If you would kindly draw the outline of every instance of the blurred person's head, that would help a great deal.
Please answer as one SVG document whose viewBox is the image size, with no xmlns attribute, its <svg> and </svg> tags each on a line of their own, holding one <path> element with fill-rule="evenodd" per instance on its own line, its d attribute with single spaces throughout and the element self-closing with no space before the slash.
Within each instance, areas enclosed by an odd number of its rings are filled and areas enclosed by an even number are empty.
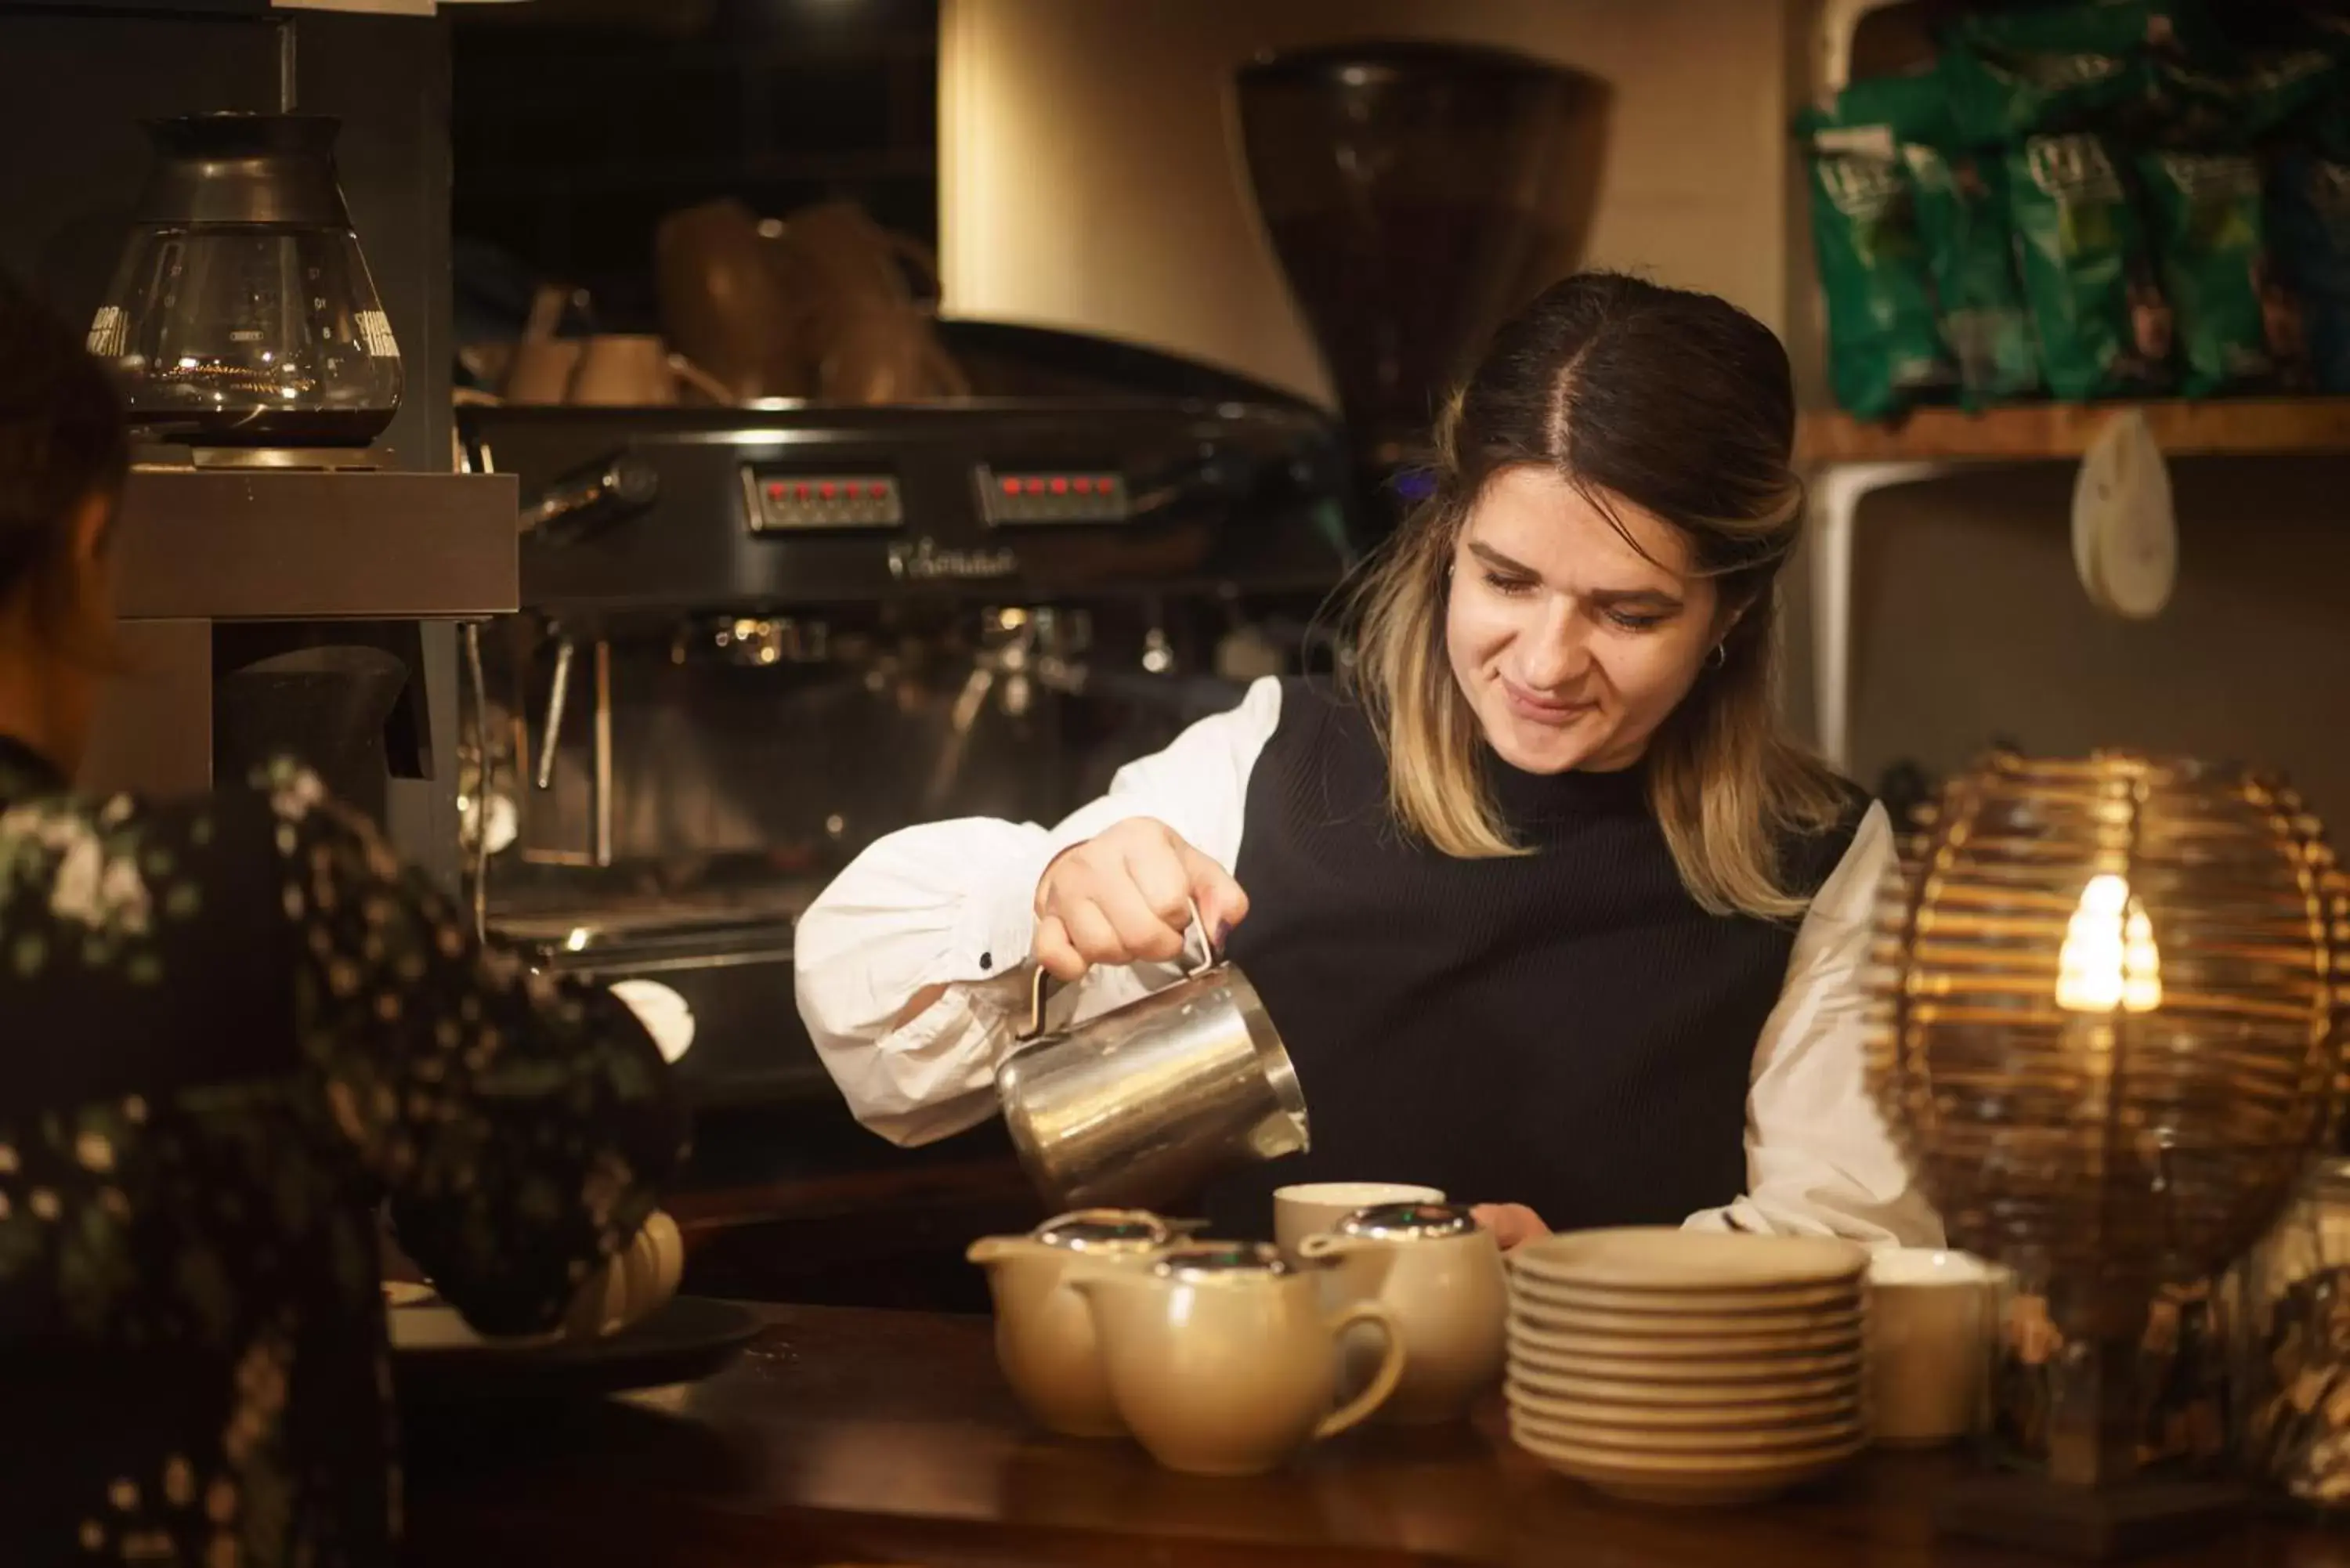
<svg viewBox="0 0 2350 1568">
<path fill-rule="evenodd" d="M 109 548 L 112 522 L 129 460 L 121 402 L 101 367 L 87 353 L 82 338 L 16 281 L 0 273 L 0 731 L 31 745 L 66 772 L 79 766 L 97 691 L 111 664 L 113 607 Z"/>
</svg>

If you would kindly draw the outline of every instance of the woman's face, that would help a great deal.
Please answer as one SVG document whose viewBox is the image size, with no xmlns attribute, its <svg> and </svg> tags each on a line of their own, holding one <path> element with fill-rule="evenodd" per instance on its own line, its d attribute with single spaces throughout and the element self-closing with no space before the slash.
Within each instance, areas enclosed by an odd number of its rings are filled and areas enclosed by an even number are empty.
<svg viewBox="0 0 2350 1568">
<path fill-rule="evenodd" d="M 1588 500 L 1550 470 L 1521 465 L 1496 473 L 1476 503 L 1455 545 L 1446 619 L 1447 648 L 1453 672 L 1492 749 L 1510 765 L 1532 774 L 1619 770 L 1639 760 L 1657 729 L 1690 690 L 1727 624 L 1714 583 L 1690 574 L 1690 548 L 1679 529 L 1617 497 L 1609 504 L 1640 546 L 1637 550 Z"/>
</svg>

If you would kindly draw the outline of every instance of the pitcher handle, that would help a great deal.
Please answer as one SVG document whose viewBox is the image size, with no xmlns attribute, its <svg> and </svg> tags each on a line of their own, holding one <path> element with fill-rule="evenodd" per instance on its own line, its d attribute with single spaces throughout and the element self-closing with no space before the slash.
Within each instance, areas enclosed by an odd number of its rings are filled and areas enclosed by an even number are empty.
<svg viewBox="0 0 2350 1568">
<path fill-rule="evenodd" d="M 1395 1391 L 1404 1369 L 1406 1346 L 1392 1313 L 1377 1302 L 1359 1301 L 1326 1319 L 1335 1342 L 1342 1339 L 1348 1329 L 1366 1324 L 1378 1327 L 1386 1344 L 1381 1364 L 1362 1393 L 1324 1418 L 1313 1434 L 1316 1441 L 1337 1435 L 1356 1426 L 1374 1413 Z"/>
<path fill-rule="evenodd" d="M 1183 957 L 1183 979 L 1197 979 L 1215 967 L 1218 959 L 1195 898 L 1187 898 L 1186 904 L 1190 922 Z M 1032 1040 L 1044 1033 L 1044 1014 L 1048 999 L 1060 988 L 1061 982 L 1040 965 L 1033 967 L 1029 1015 L 1025 1026 L 1015 1029 L 1014 1041 L 1023 1043 Z M 1196 967 L 1190 961 L 1188 933 L 1198 932 L 1201 957 Z"/>
</svg>

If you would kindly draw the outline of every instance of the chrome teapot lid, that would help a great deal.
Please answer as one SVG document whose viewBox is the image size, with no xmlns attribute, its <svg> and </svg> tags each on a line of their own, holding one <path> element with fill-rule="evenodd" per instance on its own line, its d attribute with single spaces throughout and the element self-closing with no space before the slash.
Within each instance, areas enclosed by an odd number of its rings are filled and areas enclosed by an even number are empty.
<svg viewBox="0 0 2350 1568">
<path fill-rule="evenodd" d="M 1144 1251 L 1159 1248 L 1169 1241 L 1172 1231 L 1162 1219 L 1146 1210 L 1119 1209 L 1087 1209 L 1068 1212 L 1046 1220 L 1031 1233 L 1031 1239 L 1047 1245 L 1079 1251 Z"/>
<path fill-rule="evenodd" d="M 1375 1205 L 1357 1210 L 1340 1220 L 1335 1228 L 1338 1234 L 1388 1241 L 1435 1240 L 1471 1233 L 1481 1229 L 1467 1207 L 1435 1201 L 1406 1201 Z"/>
<path fill-rule="evenodd" d="M 1293 1274 L 1295 1271 L 1273 1245 L 1252 1241 L 1205 1240 L 1174 1243 L 1160 1250 L 1152 1272 L 1160 1278 L 1198 1281 L 1211 1280 L 1237 1282 L 1255 1279 L 1276 1279 Z"/>
</svg>

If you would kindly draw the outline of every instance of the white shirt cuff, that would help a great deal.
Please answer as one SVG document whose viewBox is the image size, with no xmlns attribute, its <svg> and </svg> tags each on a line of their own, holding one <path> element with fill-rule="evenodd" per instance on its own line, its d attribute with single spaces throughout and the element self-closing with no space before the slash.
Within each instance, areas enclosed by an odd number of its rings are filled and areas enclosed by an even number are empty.
<svg viewBox="0 0 2350 1568">
<path fill-rule="evenodd" d="M 1096 835 L 1098 826 L 1072 819 L 1012 856 L 980 881 L 982 891 L 970 898 L 962 909 L 953 938 L 952 966 L 957 975 L 968 981 L 992 980 L 1019 971 L 1029 962 L 1035 942 L 1036 889 L 1046 868 L 1061 853 Z"/>
</svg>

